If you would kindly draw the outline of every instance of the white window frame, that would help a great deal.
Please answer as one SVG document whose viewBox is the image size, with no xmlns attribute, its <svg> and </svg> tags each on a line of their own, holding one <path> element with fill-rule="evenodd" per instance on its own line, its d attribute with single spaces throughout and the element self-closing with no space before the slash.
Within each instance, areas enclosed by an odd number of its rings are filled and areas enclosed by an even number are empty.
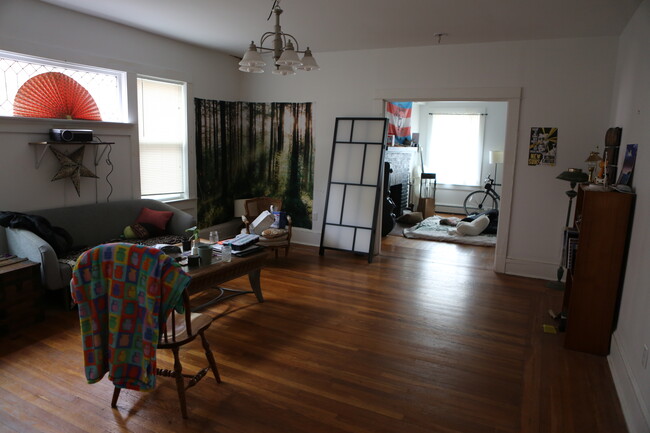
<svg viewBox="0 0 650 433">
<path fill-rule="evenodd" d="M 0 50 L 0 57 L 17 62 L 22 62 L 29 63 L 71 71 L 87 72 L 115 76 L 117 80 L 116 99 L 115 104 L 117 113 L 115 118 L 104 119 L 100 121 L 84 120 L 90 122 L 123 123 L 128 123 L 127 93 L 126 95 L 127 84 L 126 86 L 127 75 L 126 72 L 67 62 L 33 56 Z M 0 115 L 3 118 L 25 118 L 30 119 L 30 117 Z M 78 121 L 81 119 L 57 119 L 57 121 Z M 17 90 L 25 82 L 20 82 L 15 90 Z M 9 89 L 6 88 L 1 91 L 9 93 Z M 31 78 L 40 74 L 37 74 L 29 77 Z M 8 100 L 11 95 L 7 94 Z M 66 72 L 60 70 L 56 72 Z"/>
<path fill-rule="evenodd" d="M 138 128 L 138 138 L 139 150 L 141 147 L 142 119 L 140 101 L 141 101 L 140 88 L 140 80 L 144 80 L 179 85 L 182 89 L 182 94 L 181 98 L 183 102 L 184 110 L 182 110 L 182 124 L 184 129 L 181 133 L 183 138 L 181 143 L 182 185 L 182 190 L 177 193 L 145 194 L 141 193 L 141 198 L 155 199 L 165 202 L 189 199 L 189 160 L 188 156 L 189 150 L 188 127 L 188 107 L 187 94 L 188 90 L 186 82 L 144 75 L 137 75 L 137 82 L 136 86 L 137 90 Z M 161 166 L 160 175 L 165 176 L 165 168 Z M 140 159 L 140 167 L 142 167 L 142 152 L 139 151 Z M 140 180 L 142 183 L 142 174 L 140 171 Z"/>
</svg>

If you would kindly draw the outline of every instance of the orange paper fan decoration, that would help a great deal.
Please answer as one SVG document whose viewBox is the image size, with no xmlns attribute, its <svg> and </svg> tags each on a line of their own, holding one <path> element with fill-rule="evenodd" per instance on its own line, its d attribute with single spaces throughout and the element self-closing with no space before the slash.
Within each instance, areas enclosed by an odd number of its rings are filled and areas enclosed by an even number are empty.
<svg viewBox="0 0 650 433">
<path fill-rule="evenodd" d="M 102 120 L 99 110 L 93 98 L 85 88 L 71 77 L 58 72 L 48 72 L 36 76 L 30 79 L 21 86 L 16 95 L 14 102 L 14 115 L 26 117 L 96 120 Z"/>
</svg>

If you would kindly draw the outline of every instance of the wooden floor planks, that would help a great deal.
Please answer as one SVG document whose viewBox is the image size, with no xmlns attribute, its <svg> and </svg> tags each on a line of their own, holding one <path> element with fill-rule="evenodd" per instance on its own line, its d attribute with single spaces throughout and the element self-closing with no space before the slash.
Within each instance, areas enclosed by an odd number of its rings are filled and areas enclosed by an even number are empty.
<svg viewBox="0 0 650 433">
<path fill-rule="evenodd" d="M 543 281 L 493 273 L 493 248 L 421 241 L 389 236 L 383 240 L 382 255 L 368 265 L 366 257 L 329 250 L 319 257 L 317 247 L 293 246 L 289 257 L 272 260 L 261 276 L 266 303 L 258 304 L 252 295 L 241 296 L 209 308 L 215 320 L 207 334 L 215 353 L 223 382 L 219 386 L 210 375 L 188 391 L 189 421 L 181 418 L 173 379 L 159 378 L 156 390 L 146 393 L 122 391 L 117 410 L 110 409 L 112 385 L 107 379 L 90 386 L 84 380 L 77 313 L 48 308 L 45 321 L 25 329 L 20 335 L 0 337 L 0 431 L 17 432 L 192 432 L 387 432 L 503 432 L 626 432 L 625 425 L 605 358 L 563 350 L 562 335 L 542 334 L 541 323 L 553 323 L 546 311 L 560 306 L 562 293 L 545 288 Z M 185 371 L 194 371 L 206 365 L 199 341 L 181 353 Z M 170 368 L 172 356 L 159 350 L 159 365 Z M 232 288 L 248 288 L 246 277 L 231 282 Z"/>
</svg>

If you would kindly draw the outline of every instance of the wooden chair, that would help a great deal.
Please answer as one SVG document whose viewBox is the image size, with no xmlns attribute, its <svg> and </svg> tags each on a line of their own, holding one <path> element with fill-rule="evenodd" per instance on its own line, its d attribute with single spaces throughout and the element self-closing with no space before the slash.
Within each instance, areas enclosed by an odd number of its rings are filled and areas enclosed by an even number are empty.
<svg viewBox="0 0 650 433">
<path fill-rule="evenodd" d="M 174 357 L 174 363 L 173 370 L 157 368 L 156 375 L 166 377 L 171 377 L 175 379 L 181 409 L 182 417 L 187 419 L 188 417 L 185 391 L 195 385 L 211 370 L 217 383 L 221 383 L 216 361 L 204 333 L 212 323 L 212 317 L 206 314 L 192 313 L 188 294 L 185 289 L 182 294 L 183 298 L 184 313 L 172 313 L 161 331 L 158 349 L 170 349 Z M 180 361 L 179 352 L 180 347 L 192 342 L 199 335 L 209 365 L 193 375 L 183 373 L 182 365 Z M 121 388 L 115 387 L 112 400 L 111 407 L 116 408 Z M 186 386 L 185 378 L 189 379 Z"/>
<path fill-rule="evenodd" d="M 171 258 L 154 248 L 135 245 L 129 245 L 129 254 L 126 263 L 132 263 L 132 254 L 142 254 L 144 250 L 157 259 L 165 262 L 164 266 L 172 266 L 171 272 L 179 272 L 183 274 L 185 283 L 180 290 L 180 301 L 176 301 L 176 305 L 169 305 L 167 309 L 168 316 L 165 320 L 159 317 L 159 334 L 157 349 L 169 349 L 173 352 L 174 362 L 173 370 L 156 368 L 156 376 L 173 377 L 175 380 L 183 418 L 188 418 L 186 399 L 186 390 L 194 386 L 211 370 L 216 381 L 221 382 L 216 362 L 204 333 L 212 323 L 212 317 L 206 314 L 192 313 L 187 288 L 189 278 L 180 267 L 174 265 Z M 111 257 L 111 253 L 106 254 L 106 250 L 122 244 L 109 244 L 96 247 L 81 256 L 75 267 L 71 284 L 73 295 L 75 302 L 79 304 L 79 312 L 83 330 L 82 310 L 89 305 L 83 305 L 88 299 L 81 280 L 83 270 L 79 270 L 80 264 L 86 254 L 93 254 L 93 250 L 100 249 L 100 253 L 95 255 L 94 265 L 108 266 L 102 263 L 104 257 Z M 209 365 L 194 375 L 184 374 L 179 355 L 179 348 L 193 341 L 198 335 L 201 339 L 202 345 Z M 129 386 L 116 386 L 115 386 L 110 407 L 116 408 L 118 400 L 122 387 L 133 388 Z M 93 285 L 99 282 L 107 287 L 112 287 L 112 279 L 105 279 L 98 281 L 93 280 Z M 163 293 L 160 305 L 154 307 L 163 311 L 167 300 L 162 289 Z M 114 373 L 110 364 L 119 362 L 113 359 L 108 359 L 104 368 Z M 111 301 L 113 297 L 112 293 L 107 293 L 106 305 L 112 305 Z M 168 298 L 178 299 L 178 293 L 168 293 Z M 182 304 L 182 314 L 172 310 L 177 309 Z M 145 261 L 135 258 L 134 262 L 142 263 Z M 151 366 L 156 365 L 155 356 Z M 106 373 L 100 371 L 100 378 Z M 168 276 L 169 269 L 163 275 Z M 186 386 L 185 378 L 189 379 Z M 125 301 L 122 297 L 118 301 Z M 113 347 L 109 352 L 113 353 Z M 112 275 L 116 274 L 113 269 Z"/>
<path fill-rule="evenodd" d="M 266 197 L 258 197 L 246 200 L 244 204 L 246 214 L 241 216 L 245 227 L 243 232 L 251 234 L 251 224 L 263 211 L 268 210 L 273 206 L 274 211 L 282 211 L 282 199 Z M 283 247 L 285 251 L 285 257 L 288 256 L 290 245 L 292 226 L 291 216 L 287 215 L 287 226 L 282 229 L 274 229 L 261 235 L 258 244 L 267 247 L 274 251 L 276 259 L 278 256 L 278 250 Z"/>
</svg>

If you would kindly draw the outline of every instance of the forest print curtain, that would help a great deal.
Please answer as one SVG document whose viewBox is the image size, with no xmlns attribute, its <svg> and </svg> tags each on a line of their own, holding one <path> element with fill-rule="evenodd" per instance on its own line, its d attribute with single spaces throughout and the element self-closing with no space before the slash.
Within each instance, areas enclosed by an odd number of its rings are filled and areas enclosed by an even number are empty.
<svg viewBox="0 0 650 433">
<path fill-rule="evenodd" d="M 262 196 L 282 198 L 283 208 L 292 218 L 294 227 L 312 228 L 313 172 L 312 103 L 255 103 L 206 100 L 196 98 L 195 102 L 196 120 L 196 143 L 198 198 L 198 227 L 202 228 L 230 220 L 234 217 L 234 200 Z"/>
</svg>

